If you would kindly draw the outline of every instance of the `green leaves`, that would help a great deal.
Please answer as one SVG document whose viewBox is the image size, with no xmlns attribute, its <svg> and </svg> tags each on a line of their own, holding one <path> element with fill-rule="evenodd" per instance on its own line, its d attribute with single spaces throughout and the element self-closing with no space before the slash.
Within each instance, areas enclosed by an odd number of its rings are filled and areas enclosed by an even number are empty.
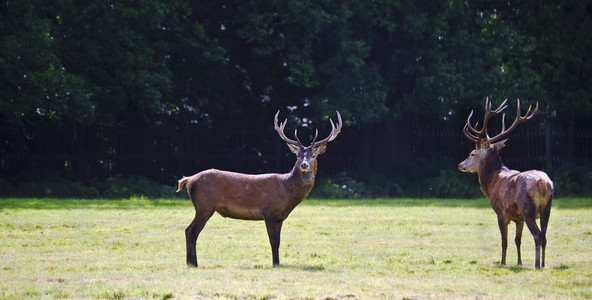
<svg viewBox="0 0 592 300">
<path fill-rule="evenodd" d="M 304 108 L 310 102 L 320 116 L 338 108 L 351 113 L 362 126 L 409 113 L 423 115 L 436 113 L 441 119 L 481 103 L 485 95 L 497 98 L 518 98 L 550 104 L 559 115 L 591 115 L 589 63 L 584 54 L 591 39 L 590 12 L 580 3 L 566 1 L 556 4 L 461 2 L 402 3 L 398 1 L 329 1 L 299 2 L 278 0 L 193 3 L 177 0 L 164 3 L 154 0 L 144 1 L 141 5 L 125 2 L 76 2 L 61 0 L 48 7 L 37 0 L 25 0 L 5 5 L 2 10 L 0 61 L 0 90 L 7 99 L 0 106 L 0 113 L 16 123 L 23 116 L 35 115 L 57 120 L 109 123 L 132 114 L 147 116 L 166 113 L 170 107 L 195 117 L 205 112 L 214 119 L 229 114 L 244 115 L 243 106 L 254 106 L 260 109 L 289 107 Z"/>
</svg>

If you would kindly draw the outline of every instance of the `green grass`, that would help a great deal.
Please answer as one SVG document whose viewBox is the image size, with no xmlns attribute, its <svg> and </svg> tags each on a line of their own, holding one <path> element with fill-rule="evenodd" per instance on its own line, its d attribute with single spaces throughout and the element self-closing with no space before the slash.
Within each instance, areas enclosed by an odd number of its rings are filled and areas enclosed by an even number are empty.
<svg viewBox="0 0 592 300">
<path fill-rule="evenodd" d="M 198 269 L 185 266 L 185 249 L 184 230 L 194 216 L 190 200 L 96 200 L 0 199 L 0 298 L 87 298 L 114 299 L 257 298 L 385 299 L 422 298 L 592 298 L 592 199 L 555 199 L 548 234 L 547 267 L 541 271 L 534 270 L 534 243 L 526 228 L 522 242 L 523 267 L 516 266 L 516 252 L 511 237 L 508 249 L 508 267 L 500 266 L 500 240 L 495 216 L 487 200 L 431 199 L 333 200 L 305 200 L 284 223 L 280 251 L 281 267 L 271 268 L 271 254 L 263 222 L 233 220 L 214 215 L 198 239 Z"/>
</svg>

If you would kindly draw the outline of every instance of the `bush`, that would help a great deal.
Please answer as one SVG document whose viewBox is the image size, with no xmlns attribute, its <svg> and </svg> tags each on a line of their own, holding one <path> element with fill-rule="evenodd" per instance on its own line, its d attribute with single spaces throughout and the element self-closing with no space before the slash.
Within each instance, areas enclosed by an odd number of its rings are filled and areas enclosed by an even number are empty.
<svg viewBox="0 0 592 300">
<path fill-rule="evenodd" d="M 318 180 L 316 184 L 317 188 L 314 189 L 311 196 L 317 198 L 346 199 L 351 199 L 355 198 L 366 197 L 370 194 L 365 185 L 365 184 L 349 177 L 344 171 L 331 178 L 322 178 Z"/>
<path fill-rule="evenodd" d="M 463 173 L 445 163 L 427 162 L 423 164 L 413 164 L 394 170 L 385 171 L 360 178 L 356 178 L 346 172 L 342 172 L 330 177 L 319 174 L 316 185 L 312 191 L 310 197 L 317 198 L 347 199 L 354 198 L 416 197 L 461 198 L 482 197 L 476 175 Z M 56 179 L 37 182 L 27 182 L 15 185 L 4 179 L 0 179 L 0 196 L 71 198 L 132 198 L 136 197 L 159 198 L 188 198 L 185 192 L 176 193 L 176 186 L 161 184 L 141 176 L 126 176 L 116 175 L 103 180 L 95 179 L 80 181 L 73 181 L 65 179 Z M 555 182 L 555 196 L 592 196 L 592 170 L 589 166 L 577 165 L 568 165 L 556 170 L 551 177 Z"/>
<path fill-rule="evenodd" d="M 354 198 L 416 197 L 461 198 L 473 198 L 482 196 L 476 176 L 463 173 L 454 168 L 446 167 L 439 163 L 427 163 L 422 165 L 415 164 L 395 170 L 386 171 L 368 176 L 364 181 L 357 178 L 353 178 L 345 172 L 340 173 L 332 177 L 320 176 L 310 197 L 339 199 Z"/>
<path fill-rule="evenodd" d="M 14 193 L 13 188 L 13 187 L 10 182 L 4 179 L 0 178 L 0 192 L 7 195 L 11 195 Z"/>
<path fill-rule="evenodd" d="M 431 178 L 427 180 L 427 187 L 426 194 L 421 196 L 444 198 L 448 198 L 452 197 L 457 198 L 473 198 L 482 196 L 476 175 L 474 176 L 469 176 L 469 174 L 465 174 L 457 170 L 441 170 L 438 176 Z"/>
<path fill-rule="evenodd" d="M 374 197 L 407 197 L 470 198 L 482 196 L 476 176 L 472 176 L 461 172 L 457 170 L 455 165 L 452 165 L 444 160 L 437 160 L 433 161 L 420 163 L 412 163 L 394 170 L 387 170 L 369 177 L 368 190 L 372 191 Z"/>
<path fill-rule="evenodd" d="M 57 178 L 59 179 L 48 180 L 37 182 L 28 182 L 18 185 L 12 194 L 15 196 L 28 197 L 45 197 L 68 198 L 96 198 L 100 196 L 99 192 L 96 187 L 87 185 L 82 182 L 66 180 L 67 179 Z"/>
<path fill-rule="evenodd" d="M 146 196 L 152 198 L 172 198 L 176 196 L 175 191 L 177 190 L 172 186 L 162 185 L 147 178 L 139 176 L 124 177 L 120 175 L 116 175 L 107 179 L 104 184 L 104 189 L 102 189 L 102 195 L 106 198 L 125 198 Z"/>
<path fill-rule="evenodd" d="M 134 176 L 126 177 L 118 175 L 103 180 L 93 179 L 81 181 L 74 181 L 61 178 L 36 182 L 25 182 L 17 185 L 16 187 L 6 180 L 0 178 L 0 196 L 27 197 L 44 198 L 42 197 L 61 198 L 128 198 L 137 197 L 160 198 L 179 198 L 186 197 L 186 193 L 175 193 L 176 189 L 174 186 L 163 185 L 140 176 Z"/>
<path fill-rule="evenodd" d="M 566 165 L 566 166 L 559 168 L 553 173 L 552 180 L 554 181 L 555 193 L 555 197 L 560 196 L 592 196 L 592 186 L 589 185 L 592 181 L 592 169 L 590 166 L 580 165 Z"/>
</svg>

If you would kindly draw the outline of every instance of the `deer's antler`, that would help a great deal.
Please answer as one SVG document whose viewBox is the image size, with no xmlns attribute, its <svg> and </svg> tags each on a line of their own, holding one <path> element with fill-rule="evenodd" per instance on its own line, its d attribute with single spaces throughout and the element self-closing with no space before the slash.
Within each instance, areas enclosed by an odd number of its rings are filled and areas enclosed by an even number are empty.
<svg viewBox="0 0 592 300">
<path fill-rule="evenodd" d="M 274 122 L 274 127 L 277 132 L 282 139 L 283 140 L 287 143 L 295 146 L 302 147 L 303 147 L 297 136 L 297 130 L 295 130 L 295 135 L 297 140 L 293 140 L 287 137 L 284 133 L 284 129 L 287 123 L 287 119 L 283 120 L 285 121 L 278 124 L 279 109 L 275 115 Z"/>
<path fill-rule="evenodd" d="M 331 124 L 332 128 L 331 134 L 326 138 L 320 141 L 316 142 L 315 141 L 318 134 L 318 130 L 313 141 L 312 145 L 314 149 L 315 148 L 323 144 L 325 144 L 332 141 L 337 137 L 340 132 L 342 128 L 342 119 L 340 114 L 339 111 L 336 111 L 338 119 L 338 123 L 336 127 L 335 124 L 332 120 L 333 119 L 329 119 Z"/>
<path fill-rule="evenodd" d="M 487 133 L 487 125 L 490 118 L 500 113 L 507 107 L 506 103 L 507 99 L 495 110 L 491 110 L 491 103 L 487 96 L 485 106 L 485 112 L 482 129 L 477 131 L 478 122 L 472 127 L 470 120 L 473 114 L 472 110 L 463 129 L 463 133 L 470 141 L 474 142 L 476 146 L 480 146 L 483 141 L 486 140 L 490 143 L 493 143 L 508 135 L 512 131 L 521 123 L 531 118 L 538 110 L 538 101 L 534 109 L 531 113 L 531 105 L 524 116 L 521 115 L 520 108 L 520 102 L 518 98 L 517 103 L 517 115 L 512 125 L 506 130 L 505 127 L 505 114 L 502 115 L 502 131 L 498 134 L 490 138 Z"/>
<path fill-rule="evenodd" d="M 507 107 L 506 103 L 507 99 L 495 110 L 491 110 L 491 102 L 487 96 L 485 104 L 485 111 L 482 129 L 478 131 L 475 127 L 479 124 L 477 122 L 474 128 L 470 123 L 470 119 L 473 114 L 472 110 L 467 120 L 467 122 L 463 129 L 463 131 L 466 137 L 477 145 L 479 146 L 484 139 L 484 138 L 489 139 L 487 135 L 487 127 L 489 119 L 503 111 Z"/>
<path fill-rule="evenodd" d="M 501 139 L 506 136 L 512 131 L 520 124 L 528 120 L 533 117 L 538 110 L 538 101 L 536 104 L 534 110 L 531 111 L 532 108 L 530 104 L 524 116 L 521 115 L 520 102 L 517 98 L 517 105 L 516 114 L 517 114 L 515 119 L 511 126 L 506 130 L 505 127 L 505 112 L 502 116 L 502 129 L 500 133 L 493 137 L 488 138 L 491 144 Z"/>
<path fill-rule="evenodd" d="M 326 138 L 322 140 L 317 142 L 318 134 L 318 130 L 316 130 L 315 135 L 312 141 L 311 145 L 314 148 L 332 141 L 338 136 L 342 127 L 342 119 L 340 114 L 337 110 L 338 122 L 337 127 L 334 122 L 330 118 L 330 122 L 332 127 L 332 131 L 330 135 Z M 293 140 L 287 137 L 284 133 L 284 129 L 287 123 L 287 119 L 282 122 L 278 123 L 279 109 L 275 116 L 274 121 L 274 127 L 280 136 L 286 143 L 300 147 L 304 147 L 303 146 L 299 139 L 297 134 L 297 130 L 295 130 L 295 136 L 296 140 Z"/>
</svg>

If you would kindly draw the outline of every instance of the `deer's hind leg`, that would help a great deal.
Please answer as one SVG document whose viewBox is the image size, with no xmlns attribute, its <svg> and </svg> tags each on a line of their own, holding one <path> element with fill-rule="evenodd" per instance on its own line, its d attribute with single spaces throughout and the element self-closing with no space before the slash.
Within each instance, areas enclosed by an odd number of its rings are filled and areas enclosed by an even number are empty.
<svg viewBox="0 0 592 300">
<path fill-rule="evenodd" d="M 549 220 L 551 207 L 552 197 L 548 200 L 547 206 L 543 211 L 540 218 L 541 232 L 540 236 L 542 248 L 541 259 L 541 267 L 545 268 L 545 250 L 547 242 L 546 235 L 548 223 Z"/>
<path fill-rule="evenodd" d="M 540 268 L 540 262 L 542 243 L 542 236 L 541 231 L 536 223 L 536 209 L 533 201 L 529 196 L 528 201 L 520 202 L 520 208 L 525 222 L 529 230 L 533 237 L 535 244 L 535 268 L 538 269 Z"/>
<path fill-rule="evenodd" d="M 215 209 L 204 210 L 200 210 L 196 207 L 196 214 L 193 221 L 191 223 L 185 230 L 186 241 L 187 255 L 187 264 L 197 267 L 198 265 L 196 255 L 196 241 L 200 233 L 204 228 L 206 223 L 213 214 Z"/>
</svg>

